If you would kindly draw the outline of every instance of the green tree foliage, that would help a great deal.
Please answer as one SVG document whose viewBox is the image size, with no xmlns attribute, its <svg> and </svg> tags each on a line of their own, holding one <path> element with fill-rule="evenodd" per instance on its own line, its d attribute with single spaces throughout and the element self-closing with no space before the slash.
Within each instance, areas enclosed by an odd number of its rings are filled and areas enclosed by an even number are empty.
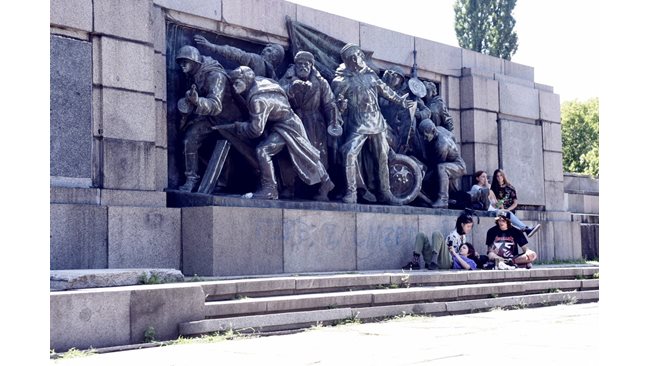
<svg viewBox="0 0 650 366">
<path fill-rule="evenodd" d="M 598 98 L 593 98 L 584 102 L 576 101 L 570 101 L 562 103 L 561 108 L 561 121 L 563 152 L 563 167 L 565 172 L 583 173 L 592 175 L 597 177 L 599 174 L 599 102 Z"/>
<path fill-rule="evenodd" d="M 454 4 L 455 18 L 455 29 L 458 41 L 461 47 L 508 60 L 514 55 L 518 47 L 518 37 L 514 29 L 516 22 L 512 14 L 517 0 L 456 0 Z"/>
</svg>

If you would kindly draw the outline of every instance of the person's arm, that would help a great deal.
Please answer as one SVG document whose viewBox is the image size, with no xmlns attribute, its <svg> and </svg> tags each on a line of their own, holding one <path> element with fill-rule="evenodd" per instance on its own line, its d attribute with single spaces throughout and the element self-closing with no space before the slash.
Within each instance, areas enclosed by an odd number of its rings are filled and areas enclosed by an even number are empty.
<svg viewBox="0 0 650 366">
<path fill-rule="evenodd" d="M 196 107 L 195 112 L 199 115 L 203 115 L 216 116 L 220 114 L 222 110 L 222 103 L 227 81 L 228 81 L 225 75 L 215 72 L 208 76 L 207 83 L 209 87 L 208 94 L 204 97 L 199 97 L 196 101 L 195 105 Z"/>
<path fill-rule="evenodd" d="M 321 110 L 325 118 L 326 122 L 328 126 L 335 125 L 342 125 L 341 117 L 338 111 L 334 94 L 331 88 L 325 79 L 321 76 L 317 76 L 317 79 L 319 82 L 321 93 L 320 92 L 321 101 Z M 315 68 L 314 72 L 318 72 Z"/>
<path fill-rule="evenodd" d="M 488 247 L 488 258 L 491 260 L 498 260 L 502 261 L 505 259 L 497 255 L 496 250 L 496 246 L 493 244 Z"/>
<path fill-rule="evenodd" d="M 411 106 L 417 103 L 408 99 L 408 93 L 404 94 L 405 95 L 400 96 L 391 88 L 380 79 L 381 78 L 376 77 L 376 83 L 378 91 L 378 94 L 382 96 L 393 103 L 400 105 L 404 108 L 410 108 Z"/>
<path fill-rule="evenodd" d="M 494 243 L 494 241 L 496 237 L 496 233 L 492 230 L 490 229 L 487 233 L 486 237 L 487 255 L 490 260 L 496 260 L 494 259 L 503 260 L 503 258 L 499 257 L 496 252 L 496 246 Z"/>
<path fill-rule="evenodd" d="M 345 114 L 348 106 L 348 100 L 346 97 L 348 89 L 347 84 L 342 76 L 338 76 L 333 79 L 331 86 L 332 91 L 335 96 L 335 101 L 338 109 L 341 115 Z"/>
<path fill-rule="evenodd" d="M 250 53 L 244 51 L 238 48 L 226 45 L 219 45 L 211 43 L 206 39 L 199 35 L 194 36 L 194 40 L 199 46 L 211 51 L 231 61 L 244 65 L 248 66 L 250 62 Z"/>
<path fill-rule="evenodd" d="M 440 98 L 441 110 L 441 121 L 441 126 L 446 129 L 450 131 L 453 131 L 454 127 L 453 123 L 453 119 L 450 114 L 447 108 L 446 104 L 442 98 Z"/>
<path fill-rule="evenodd" d="M 420 121 L 422 120 L 431 118 L 431 114 L 432 114 L 431 110 L 426 106 L 422 100 L 423 99 L 418 99 L 417 102 L 417 109 L 415 115 L 417 120 Z"/>
<path fill-rule="evenodd" d="M 497 201 L 496 197 L 494 193 L 491 189 L 488 188 L 489 192 L 488 194 L 488 198 L 491 204 L 496 208 Z"/>
<path fill-rule="evenodd" d="M 472 269 L 472 267 L 454 250 L 453 246 L 449 246 L 449 250 L 453 256 L 463 269 L 468 270 Z M 473 267 L 476 268 L 476 265 Z"/>
<path fill-rule="evenodd" d="M 513 203 L 512 203 L 510 207 L 506 208 L 506 210 L 510 211 L 514 210 L 517 206 L 517 195 L 516 191 L 514 187 L 510 185 L 506 191 Z"/>
<path fill-rule="evenodd" d="M 251 101 L 250 114 L 251 119 L 250 123 L 240 123 L 238 130 L 238 134 L 242 135 L 249 138 L 255 138 L 261 136 L 263 132 L 270 113 L 270 109 L 264 102 L 260 101 Z"/>
</svg>

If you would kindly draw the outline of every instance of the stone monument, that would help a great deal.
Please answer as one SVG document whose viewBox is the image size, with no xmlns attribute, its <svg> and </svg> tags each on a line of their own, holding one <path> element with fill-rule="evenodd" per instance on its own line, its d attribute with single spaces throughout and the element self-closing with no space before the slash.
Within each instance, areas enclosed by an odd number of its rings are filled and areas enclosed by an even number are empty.
<svg viewBox="0 0 650 366">
<path fill-rule="evenodd" d="M 435 202 L 440 194 L 423 179 L 433 168 L 418 158 L 413 147 L 394 150 L 363 144 L 358 155 L 341 153 L 356 150 L 345 146 L 354 130 L 350 112 L 381 113 L 377 104 L 361 105 L 346 89 L 344 71 L 337 72 L 349 50 L 365 63 L 369 81 L 379 83 L 385 70 L 402 70 L 405 86 L 423 81 L 428 95 L 416 95 L 411 88 L 386 92 L 415 123 L 408 145 L 415 145 L 418 128 L 428 117 L 452 136 L 466 170 L 460 182 L 470 182 L 473 171 L 503 168 L 518 188 L 518 216 L 531 223 L 547 220 L 530 244 L 543 260 L 581 258 L 581 227 L 565 204 L 565 180 L 562 170 L 559 97 L 550 86 L 536 83 L 533 67 L 385 29 L 280 0 L 264 2 L 249 0 L 196 3 L 177 0 L 126 1 L 77 1 L 74 6 L 61 0 L 51 3 L 51 212 L 50 268 L 63 269 L 175 268 L 187 275 L 217 276 L 398 268 L 409 258 L 414 234 L 428 227 L 447 227 L 458 212 Z M 282 84 L 284 73 L 307 53 L 309 64 L 323 79 L 309 77 L 285 89 L 292 110 L 304 126 L 317 120 L 320 136 L 305 134 L 335 186 L 325 203 L 313 200 L 318 184 L 290 191 L 294 180 L 290 153 L 281 150 L 271 161 L 278 180 L 278 200 L 247 198 L 258 189 L 261 175 L 256 148 L 267 136 L 241 136 L 224 125 L 252 120 L 245 98 L 235 93 L 216 99 L 199 79 L 213 75 L 206 69 L 199 75 L 184 73 L 177 60 L 188 60 L 204 66 L 208 56 L 227 73 L 248 62 Z M 322 97 L 320 111 L 304 107 L 317 82 L 331 87 L 335 103 Z M 209 121 L 199 143 L 186 150 L 187 128 L 198 118 Z M 488 226 L 481 222 L 474 231 L 472 241 L 481 244 Z M 571 207 L 594 199 L 571 192 Z M 194 59 L 180 51 L 187 46 L 197 49 L 201 58 Z M 189 190 L 180 190 L 195 171 L 198 178 Z M 322 137 L 322 126 L 341 131 Z M 239 115 L 224 112 L 228 106 Z M 186 159 L 196 149 L 196 159 Z"/>
</svg>

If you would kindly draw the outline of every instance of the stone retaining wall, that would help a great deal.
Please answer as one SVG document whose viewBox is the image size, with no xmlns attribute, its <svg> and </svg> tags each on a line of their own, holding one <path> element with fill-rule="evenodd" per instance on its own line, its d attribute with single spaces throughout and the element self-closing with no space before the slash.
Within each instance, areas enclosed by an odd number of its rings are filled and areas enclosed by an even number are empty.
<svg viewBox="0 0 650 366">
<path fill-rule="evenodd" d="M 199 209 L 168 208 L 163 191 L 169 188 L 170 174 L 179 171 L 170 157 L 178 147 L 168 138 L 168 113 L 167 87 L 167 28 L 171 23 L 261 44 L 276 42 L 288 47 L 286 16 L 347 42 L 357 42 L 363 49 L 372 50 L 378 66 L 397 65 L 408 71 L 413 64 L 413 47 L 418 48 L 418 77 L 436 81 L 453 117 L 456 136 L 469 171 L 504 168 L 518 190 L 520 204 L 555 212 L 566 211 L 562 177 L 559 98 L 551 86 L 535 83 L 534 68 L 371 25 L 280 0 L 225 0 L 203 1 L 163 0 L 51 0 L 51 176 L 51 269 L 142 267 L 163 266 L 201 273 L 234 273 L 245 267 L 257 274 L 308 270 L 392 268 L 408 257 L 415 227 L 441 227 L 448 232 L 453 215 L 438 217 L 418 216 L 417 220 L 393 215 L 258 209 L 259 212 L 274 212 L 267 220 L 274 220 L 270 247 L 264 248 L 252 241 L 255 231 L 243 233 L 224 230 L 219 221 L 239 215 L 258 217 L 258 212 L 213 207 L 201 209 L 215 218 L 199 217 L 203 231 L 194 236 L 213 235 L 203 244 L 182 228 L 192 225 L 181 218 L 195 215 Z M 534 240 L 543 259 L 570 258 L 580 238 L 574 235 L 572 218 L 553 219 Z M 332 250 L 333 232 L 341 233 L 337 258 L 325 255 Z M 180 253 L 204 253 L 215 255 L 195 260 Z M 75 101 L 74 109 L 61 101 Z M 301 246 L 310 241 L 315 243 L 307 249 Z M 484 239 L 477 233 L 476 244 Z"/>
</svg>

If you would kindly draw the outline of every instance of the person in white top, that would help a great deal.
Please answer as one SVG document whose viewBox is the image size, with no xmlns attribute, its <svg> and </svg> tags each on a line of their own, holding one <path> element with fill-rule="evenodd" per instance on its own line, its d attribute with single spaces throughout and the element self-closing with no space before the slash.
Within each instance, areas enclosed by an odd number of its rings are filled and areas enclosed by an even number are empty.
<svg viewBox="0 0 650 366">
<path fill-rule="evenodd" d="M 472 187 L 469 192 L 472 202 L 479 203 L 483 208 L 485 210 L 489 212 L 496 212 L 497 201 L 496 196 L 490 188 L 488 181 L 487 172 L 480 170 L 473 175 L 476 182 Z M 532 227 L 526 225 L 512 212 L 508 211 L 509 218 L 513 226 L 523 232 L 529 237 L 532 237 L 539 229 L 541 225 L 537 224 Z"/>
<path fill-rule="evenodd" d="M 416 237 L 412 260 L 401 268 L 407 270 L 416 270 L 421 268 L 419 262 L 420 255 L 424 257 L 425 268 L 430 270 L 443 269 L 452 269 L 453 263 L 452 250 L 459 252 L 461 245 L 467 243 L 466 235 L 471 232 L 473 225 L 473 220 L 471 214 L 463 213 L 457 218 L 455 227 L 445 239 L 440 230 L 434 230 L 430 239 L 423 233 L 419 232 Z"/>
</svg>

